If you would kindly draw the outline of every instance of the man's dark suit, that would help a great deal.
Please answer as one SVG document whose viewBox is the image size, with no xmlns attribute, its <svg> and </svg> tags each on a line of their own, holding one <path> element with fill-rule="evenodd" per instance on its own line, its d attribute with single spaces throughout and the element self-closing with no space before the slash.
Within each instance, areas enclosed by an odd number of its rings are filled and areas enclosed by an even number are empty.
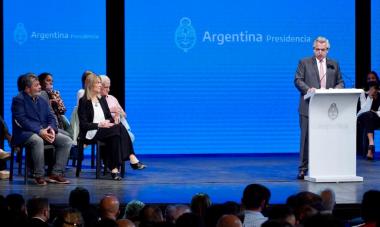
<svg viewBox="0 0 380 227">
<path fill-rule="evenodd" d="M 24 92 L 20 92 L 18 95 L 13 98 L 12 105 L 12 135 L 13 133 L 12 142 L 13 144 L 18 145 L 22 144 L 35 133 L 38 135 L 41 129 L 51 126 L 57 134 L 58 130 L 55 118 L 50 109 L 49 105 L 43 98 L 37 97 L 35 102 L 33 101 L 31 96 L 30 96 Z"/>
<path fill-rule="evenodd" d="M 34 177 L 44 177 L 44 144 L 45 142 L 39 134 L 40 134 L 41 129 L 45 129 L 50 126 L 55 132 L 55 138 L 52 143 L 55 148 L 55 163 L 52 170 L 52 175 L 62 175 L 64 172 L 70 150 L 72 145 L 72 141 L 68 136 L 58 133 L 58 129 L 56 124 L 56 120 L 46 100 L 45 100 L 37 96 L 33 101 L 31 96 L 24 92 L 20 92 L 12 101 L 12 121 L 13 131 L 12 143 L 15 145 L 20 145 L 22 144 L 30 148 L 34 167 Z"/>
<path fill-rule="evenodd" d="M 304 100 L 303 96 L 305 95 L 310 88 L 314 88 L 318 89 L 322 87 L 321 86 L 319 76 L 319 72 L 317 63 L 317 59 L 314 57 L 303 59 L 299 62 L 295 76 L 294 82 L 296 87 L 300 92 L 299 114 L 300 114 L 301 139 L 300 144 L 300 163 L 299 170 L 306 172 L 308 169 L 308 122 L 309 100 Z M 344 82 L 341 74 L 339 65 L 336 61 L 326 58 L 326 89 L 333 88 L 344 88 Z"/>
<path fill-rule="evenodd" d="M 45 222 L 38 218 L 31 218 L 29 221 L 28 226 L 31 227 L 49 227 L 50 225 L 46 222 Z"/>
</svg>

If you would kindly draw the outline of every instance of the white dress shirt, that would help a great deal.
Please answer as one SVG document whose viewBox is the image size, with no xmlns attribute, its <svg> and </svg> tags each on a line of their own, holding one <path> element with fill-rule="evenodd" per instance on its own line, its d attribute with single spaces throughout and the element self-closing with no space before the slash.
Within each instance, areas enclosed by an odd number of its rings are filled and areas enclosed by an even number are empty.
<svg viewBox="0 0 380 227">
<path fill-rule="evenodd" d="M 105 120 L 104 113 L 101 106 L 99 102 L 92 102 L 92 104 L 94 111 L 94 116 L 93 123 L 100 123 L 100 122 Z M 95 130 L 91 130 L 87 131 L 86 135 L 86 139 L 88 139 L 90 140 L 94 138 L 97 132 L 97 129 L 93 129 Z"/>
</svg>

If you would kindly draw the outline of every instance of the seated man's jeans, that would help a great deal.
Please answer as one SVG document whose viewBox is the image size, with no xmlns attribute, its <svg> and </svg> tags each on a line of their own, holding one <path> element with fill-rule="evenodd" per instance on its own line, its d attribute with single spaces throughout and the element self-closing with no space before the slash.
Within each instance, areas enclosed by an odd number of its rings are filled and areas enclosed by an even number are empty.
<svg viewBox="0 0 380 227">
<path fill-rule="evenodd" d="M 67 162 L 72 144 L 73 144 L 71 138 L 65 135 L 58 133 L 53 143 L 55 148 L 56 158 L 55 163 L 52 170 L 52 175 L 60 175 L 64 174 L 64 172 Z M 45 171 L 44 167 L 45 163 L 44 158 L 44 141 L 38 134 L 34 134 L 23 144 L 29 149 L 30 149 L 34 166 L 34 177 L 42 177 L 45 175 Z"/>
</svg>

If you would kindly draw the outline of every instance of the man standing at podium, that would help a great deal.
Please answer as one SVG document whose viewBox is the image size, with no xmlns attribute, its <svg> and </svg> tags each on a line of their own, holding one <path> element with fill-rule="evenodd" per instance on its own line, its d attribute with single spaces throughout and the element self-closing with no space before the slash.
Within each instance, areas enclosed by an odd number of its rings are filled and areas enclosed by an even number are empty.
<svg viewBox="0 0 380 227">
<path fill-rule="evenodd" d="M 300 60 L 296 72 L 294 82 L 296 87 L 300 92 L 300 97 L 299 112 L 301 133 L 300 144 L 300 160 L 299 171 L 296 179 L 304 179 L 308 169 L 308 157 L 309 153 L 308 140 L 308 130 L 309 120 L 308 116 L 309 104 L 309 100 L 304 100 L 303 96 L 309 92 L 313 92 L 316 89 L 343 88 L 344 84 L 340 70 L 339 64 L 335 61 L 326 57 L 330 47 L 329 39 L 320 36 L 315 39 L 313 43 L 313 48 L 314 56 Z"/>
</svg>

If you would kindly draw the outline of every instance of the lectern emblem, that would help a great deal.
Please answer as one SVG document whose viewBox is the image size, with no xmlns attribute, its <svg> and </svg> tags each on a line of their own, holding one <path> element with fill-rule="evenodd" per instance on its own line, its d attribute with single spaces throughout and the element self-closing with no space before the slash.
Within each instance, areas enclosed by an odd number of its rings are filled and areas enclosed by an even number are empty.
<svg viewBox="0 0 380 227">
<path fill-rule="evenodd" d="M 21 45 L 27 41 L 27 32 L 23 23 L 18 23 L 14 31 L 14 41 L 20 45 Z"/>
<path fill-rule="evenodd" d="M 180 19 L 180 24 L 176 30 L 175 35 L 175 42 L 178 48 L 182 49 L 185 52 L 194 47 L 196 40 L 196 35 L 195 30 L 191 24 L 191 22 L 190 18 L 184 17 Z"/>
<path fill-rule="evenodd" d="M 328 115 L 330 119 L 335 120 L 338 116 L 339 113 L 336 103 L 332 103 L 329 108 L 328 111 Z"/>
</svg>

